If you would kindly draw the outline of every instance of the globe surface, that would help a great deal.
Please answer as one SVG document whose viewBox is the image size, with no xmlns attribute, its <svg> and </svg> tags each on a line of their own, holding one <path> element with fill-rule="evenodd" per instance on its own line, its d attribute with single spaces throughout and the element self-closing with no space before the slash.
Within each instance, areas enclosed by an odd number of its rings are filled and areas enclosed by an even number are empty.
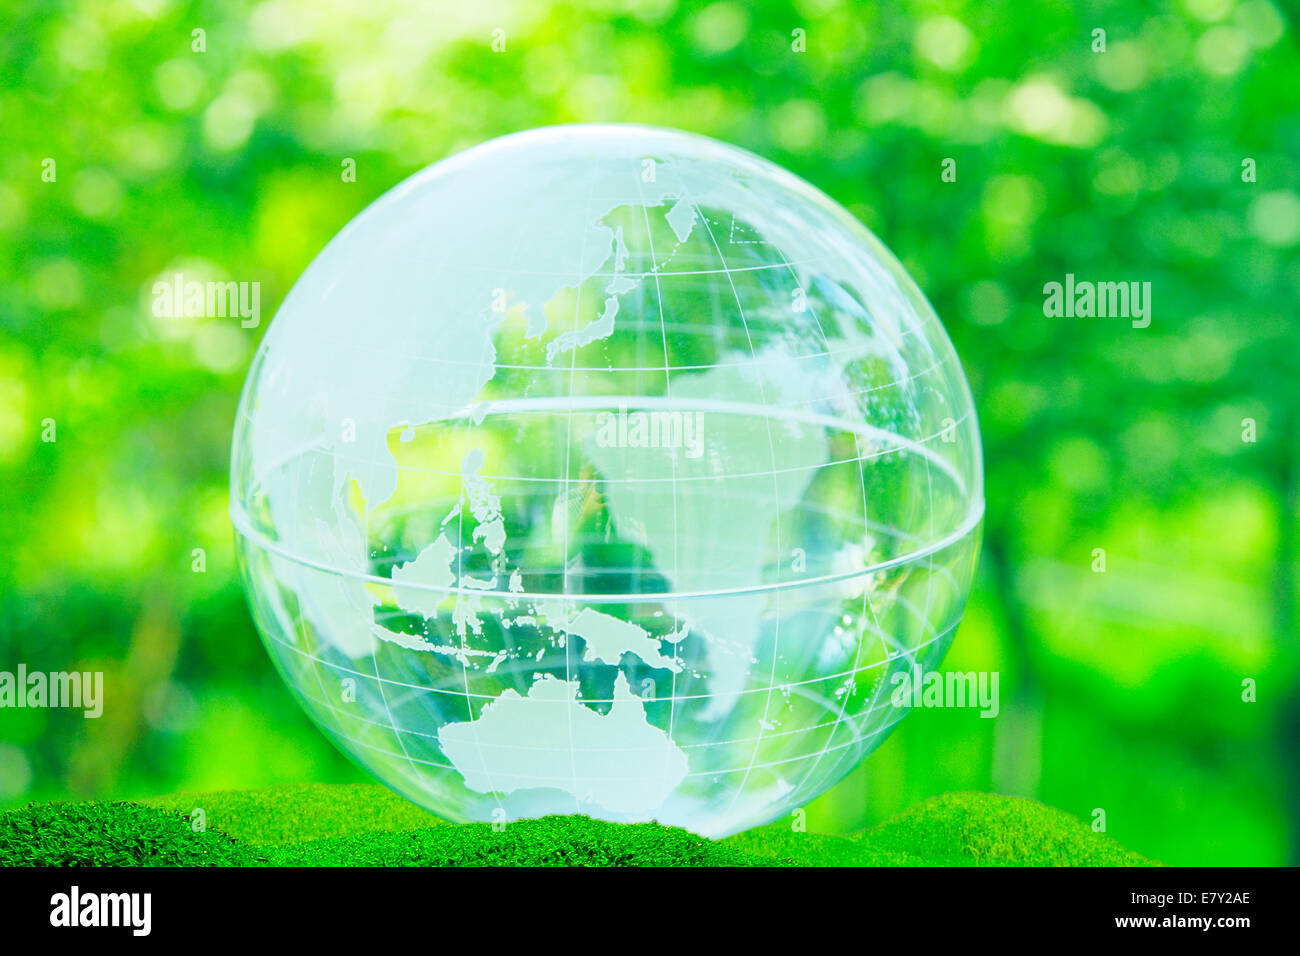
<svg viewBox="0 0 1300 956">
<path fill-rule="evenodd" d="M 890 700 L 900 677 L 936 667 L 949 646 L 970 588 L 983 504 L 980 446 L 971 397 L 957 357 L 934 312 L 891 254 L 844 210 L 802 180 L 751 154 L 702 137 L 635 126 L 568 126 L 506 136 L 431 166 L 379 198 L 333 239 L 293 287 L 264 337 L 244 389 L 232 446 L 232 511 L 241 570 L 256 622 L 275 665 L 313 720 L 345 751 L 398 792 L 451 820 L 497 820 L 576 812 L 622 822 L 652 819 L 717 836 L 769 820 L 816 797 L 850 770 L 906 713 Z"/>
</svg>

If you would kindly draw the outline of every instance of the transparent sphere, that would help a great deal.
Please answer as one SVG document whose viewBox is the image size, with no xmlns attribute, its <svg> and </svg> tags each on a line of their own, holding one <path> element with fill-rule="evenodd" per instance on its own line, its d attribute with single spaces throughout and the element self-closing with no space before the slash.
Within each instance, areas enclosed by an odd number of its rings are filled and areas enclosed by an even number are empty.
<svg viewBox="0 0 1300 956">
<path fill-rule="evenodd" d="M 906 713 L 890 702 L 901 675 L 939 665 L 969 595 L 983 505 L 980 447 L 969 387 L 940 321 L 892 255 L 848 213 L 806 182 L 751 154 L 698 136 L 638 126 L 554 127 L 501 138 L 433 165 L 388 192 L 337 234 L 293 287 L 266 334 L 245 385 L 232 446 L 232 514 L 249 602 L 271 658 L 310 716 L 345 751 L 399 793 L 451 820 L 496 820 L 575 812 L 622 822 L 652 819 L 717 836 L 769 820 L 816 797 L 850 770 Z"/>
</svg>

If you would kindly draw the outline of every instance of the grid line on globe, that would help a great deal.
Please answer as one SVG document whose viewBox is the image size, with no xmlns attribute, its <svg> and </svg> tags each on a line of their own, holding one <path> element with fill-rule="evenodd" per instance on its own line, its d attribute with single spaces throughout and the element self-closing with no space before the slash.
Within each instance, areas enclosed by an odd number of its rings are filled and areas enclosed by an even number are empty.
<svg viewBox="0 0 1300 956">
<path fill-rule="evenodd" d="M 451 820 L 507 820 L 574 811 L 618 821 L 657 820 L 716 836 L 768 821 L 814 798 L 851 770 L 905 716 L 892 691 L 942 661 L 968 596 L 983 509 L 979 439 L 968 386 L 939 320 L 894 258 L 847 213 L 803 181 L 750 154 L 695 136 L 641 127 L 558 127 L 504 138 L 434 165 L 383 196 L 336 236 L 295 285 L 263 338 L 240 403 L 232 454 L 231 511 L 249 604 L 270 656 L 310 717 L 347 753 L 397 791 Z"/>
</svg>

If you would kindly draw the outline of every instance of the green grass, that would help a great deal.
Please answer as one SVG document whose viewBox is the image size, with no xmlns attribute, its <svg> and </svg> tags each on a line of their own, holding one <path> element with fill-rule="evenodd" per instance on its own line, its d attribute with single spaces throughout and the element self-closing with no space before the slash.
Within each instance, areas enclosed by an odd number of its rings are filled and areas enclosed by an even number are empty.
<svg viewBox="0 0 1300 956">
<path fill-rule="evenodd" d="M 0 814 L 0 866 L 158 865 L 283 866 L 766 866 L 1063 865 L 1118 866 L 1151 865 L 1149 861 L 1063 812 L 1030 800 L 977 793 L 950 794 L 924 801 L 873 828 L 848 836 L 795 832 L 786 824 L 773 824 L 718 841 L 659 824 L 618 825 L 579 816 L 513 822 L 498 832 L 487 824 L 448 825 L 378 785 L 292 785 L 257 790 L 177 794 L 141 802 L 46 803 Z M 191 824 L 195 808 L 203 809 L 207 829 L 196 832 Z"/>
<path fill-rule="evenodd" d="M 142 801 L 147 805 L 189 816 L 198 807 L 206 814 L 206 824 L 242 842 L 258 846 L 295 844 L 319 839 L 353 837 L 380 831 L 411 831 L 438 825 L 446 825 L 444 821 L 386 788 L 375 784 L 292 784 L 249 790 L 179 793 Z"/>
<path fill-rule="evenodd" d="M 579 816 L 551 817 L 515 823 L 496 833 L 489 824 L 446 825 L 405 833 L 377 832 L 349 838 L 330 838 L 280 848 L 276 861 L 284 865 L 331 866 L 488 866 L 738 866 L 789 865 L 789 861 L 771 860 L 714 842 L 680 829 L 653 824 L 618 825 Z"/>
<path fill-rule="evenodd" d="M 966 792 L 941 795 L 907 809 L 857 838 L 884 852 L 908 852 L 936 862 L 948 856 L 951 862 L 968 862 L 973 865 L 1022 865 L 1025 861 L 1054 866 L 1123 866 L 1150 865 L 1150 861 L 1092 829 L 1064 811 L 1027 799 Z"/>
<path fill-rule="evenodd" d="M 1096 833 L 1070 814 L 1032 800 L 967 791 L 930 798 L 865 831 L 845 837 L 793 832 L 785 825 L 769 825 L 728 838 L 722 843 L 751 852 L 786 856 L 803 865 L 894 866 L 921 865 L 966 866 L 1150 866 L 1152 862 L 1103 834 Z"/>
<path fill-rule="evenodd" d="M 178 815 L 135 803 L 96 802 L 88 803 L 55 803 L 35 805 L 0 815 L 0 867 L 19 865 L 48 866 L 248 866 L 259 864 L 258 850 L 217 831 L 195 832 Z"/>
</svg>

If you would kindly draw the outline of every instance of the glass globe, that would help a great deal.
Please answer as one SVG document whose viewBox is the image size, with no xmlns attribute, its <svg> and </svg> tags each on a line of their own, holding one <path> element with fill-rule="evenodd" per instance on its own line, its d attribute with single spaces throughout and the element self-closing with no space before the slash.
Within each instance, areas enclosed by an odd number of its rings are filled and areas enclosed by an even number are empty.
<svg viewBox="0 0 1300 956">
<path fill-rule="evenodd" d="M 231 511 L 245 587 L 267 651 L 308 714 L 343 750 L 398 792 L 450 820 L 505 820 L 574 812 L 616 821 L 656 820 L 716 837 L 767 821 L 822 794 L 875 747 L 906 712 L 890 702 L 899 676 L 937 667 L 951 641 L 969 591 L 983 507 L 980 447 L 971 396 L 956 354 L 928 303 L 891 254 L 848 213 L 806 182 L 749 153 L 696 135 L 634 126 L 553 127 L 500 138 L 431 166 L 388 192 L 346 226 L 301 275 L 267 331 L 246 382 L 233 439 Z"/>
</svg>

